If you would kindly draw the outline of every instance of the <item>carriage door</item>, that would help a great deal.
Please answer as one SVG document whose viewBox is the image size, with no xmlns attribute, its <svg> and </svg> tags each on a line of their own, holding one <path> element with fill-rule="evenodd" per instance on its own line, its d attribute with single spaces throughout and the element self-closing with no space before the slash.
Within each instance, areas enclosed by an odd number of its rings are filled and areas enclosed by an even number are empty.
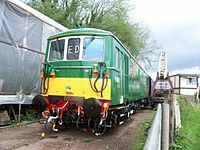
<svg viewBox="0 0 200 150">
<path fill-rule="evenodd" d="M 129 96 L 129 59 L 127 55 L 124 55 L 124 96 L 127 97 Z"/>
</svg>

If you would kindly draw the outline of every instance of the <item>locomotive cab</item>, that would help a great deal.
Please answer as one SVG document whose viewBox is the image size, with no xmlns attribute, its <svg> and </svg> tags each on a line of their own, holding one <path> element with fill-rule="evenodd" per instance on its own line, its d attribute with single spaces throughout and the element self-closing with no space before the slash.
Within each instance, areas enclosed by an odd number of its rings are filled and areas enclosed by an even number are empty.
<svg viewBox="0 0 200 150">
<path fill-rule="evenodd" d="M 107 71 L 106 64 L 104 61 L 105 47 L 105 41 L 104 37 L 92 35 L 91 36 L 87 36 L 79 35 L 81 36 L 74 35 L 76 36 L 67 36 L 53 39 L 49 41 L 49 45 L 47 59 L 46 57 L 47 62 L 44 68 L 45 72 L 50 75 L 49 82 L 52 86 L 47 85 L 43 85 L 43 93 L 48 95 L 61 96 L 67 96 L 69 95 L 73 97 L 81 97 L 85 99 L 91 98 L 91 97 L 95 98 L 100 99 L 110 100 L 110 93 L 109 89 L 111 84 L 103 81 L 105 80 Z M 103 85 L 103 91 L 101 82 L 107 83 L 105 88 Z M 94 78 L 95 77 L 99 78 L 98 83 Z M 91 81 L 88 80 L 91 79 Z"/>
</svg>

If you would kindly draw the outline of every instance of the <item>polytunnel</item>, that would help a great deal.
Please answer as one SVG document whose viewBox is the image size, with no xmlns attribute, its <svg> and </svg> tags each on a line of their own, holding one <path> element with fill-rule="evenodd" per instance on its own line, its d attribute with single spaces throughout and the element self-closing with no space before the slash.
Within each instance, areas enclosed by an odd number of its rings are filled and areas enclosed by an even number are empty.
<svg viewBox="0 0 200 150">
<path fill-rule="evenodd" d="M 0 3 L 0 104 L 31 104 L 33 97 L 40 92 L 40 76 L 41 62 L 45 54 L 45 49 L 46 45 L 47 37 L 57 32 L 68 30 L 68 29 L 49 18 L 20 1 L 16 0 L 1 0 Z"/>
</svg>

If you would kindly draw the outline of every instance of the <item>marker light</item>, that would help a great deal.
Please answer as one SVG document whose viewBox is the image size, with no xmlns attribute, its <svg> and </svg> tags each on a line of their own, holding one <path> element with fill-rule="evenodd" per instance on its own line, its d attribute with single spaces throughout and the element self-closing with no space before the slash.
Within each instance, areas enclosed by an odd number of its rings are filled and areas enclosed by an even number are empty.
<svg viewBox="0 0 200 150">
<path fill-rule="evenodd" d="M 53 77 L 57 76 L 56 75 L 56 73 L 54 72 L 50 72 L 50 76 Z"/>
<path fill-rule="evenodd" d="M 108 79 L 109 75 L 109 72 L 105 72 L 105 75 Z"/>
<path fill-rule="evenodd" d="M 96 69 L 94 70 L 92 70 L 94 76 L 96 76 L 98 74 L 98 70 Z"/>
<path fill-rule="evenodd" d="M 44 78 L 44 72 L 40 72 L 40 77 L 43 78 Z"/>
</svg>

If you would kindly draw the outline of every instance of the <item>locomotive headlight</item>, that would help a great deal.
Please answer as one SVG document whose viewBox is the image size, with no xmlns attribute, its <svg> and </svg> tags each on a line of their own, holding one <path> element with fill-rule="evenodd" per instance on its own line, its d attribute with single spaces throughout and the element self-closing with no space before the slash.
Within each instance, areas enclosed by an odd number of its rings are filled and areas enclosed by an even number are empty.
<svg viewBox="0 0 200 150">
<path fill-rule="evenodd" d="M 69 86 L 66 86 L 66 91 L 71 91 L 71 86 L 67 85 Z"/>
<path fill-rule="evenodd" d="M 67 85 L 66 88 L 66 93 L 68 94 L 72 94 L 71 87 L 72 86 Z"/>
</svg>

